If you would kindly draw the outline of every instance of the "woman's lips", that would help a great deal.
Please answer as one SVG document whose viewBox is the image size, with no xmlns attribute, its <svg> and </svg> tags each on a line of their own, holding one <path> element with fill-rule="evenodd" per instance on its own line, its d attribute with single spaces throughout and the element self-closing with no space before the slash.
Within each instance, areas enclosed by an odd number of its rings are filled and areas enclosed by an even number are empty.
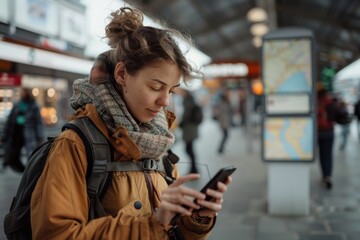
<svg viewBox="0 0 360 240">
<path fill-rule="evenodd" d="M 161 111 L 157 110 L 154 110 L 148 109 L 151 114 L 151 115 L 155 116 Z"/>
</svg>

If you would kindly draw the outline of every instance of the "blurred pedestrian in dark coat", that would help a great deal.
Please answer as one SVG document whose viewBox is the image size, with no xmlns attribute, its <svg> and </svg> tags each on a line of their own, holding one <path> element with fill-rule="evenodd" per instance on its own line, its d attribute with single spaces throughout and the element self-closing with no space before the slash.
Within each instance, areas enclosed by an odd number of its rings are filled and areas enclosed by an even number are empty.
<svg viewBox="0 0 360 240">
<path fill-rule="evenodd" d="M 359 141 L 360 139 L 360 99 L 355 103 L 354 108 L 354 115 L 357 119 L 357 127 Z"/>
<path fill-rule="evenodd" d="M 333 158 L 334 129 L 334 125 L 335 107 L 334 103 L 330 97 L 325 89 L 319 89 L 317 95 L 317 121 L 318 137 L 319 157 L 323 183 L 327 189 L 331 189 L 333 185 L 331 177 L 332 176 Z"/>
<path fill-rule="evenodd" d="M 228 139 L 229 135 L 229 128 L 231 127 L 232 123 L 232 115 L 233 117 L 231 104 L 228 95 L 225 93 L 221 93 L 220 96 L 219 101 L 216 105 L 216 115 L 215 119 L 216 119 L 222 132 L 222 138 L 218 149 L 218 153 L 223 153 L 224 151 L 225 145 Z"/>
<path fill-rule="evenodd" d="M 182 119 L 180 123 L 180 127 L 182 130 L 182 136 L 183 140 L 185 143 L 185 150 L 191 161 L 191 165 L 190 172 L 193 173 L 197 173 L 198 171 L 197 167 L 196 166 L 196 155 L 194 151 L 194 143 L 195 139 L 197 139 L 199 135 L 199 132 L 198 127 L 200 126 L 192 121 L 193 114 L 192 110 L 196 104 L 195 100 L 191 93 L 187 90 L 183 90 L 182 94 L 183 96 L 183 114 Z"/>
<path fill-rule="evenodd" d="M 22 88 L 21 93 L 21 98 L 19 102 L 15 103 L 10 113 L 4 126 L 4 133 L 1 139 L 5 146 L 5 158 L 3 164 L 3 168 L 10 166 L 14 170 L 18 172 L 23 172 L 25 168 L 21 161 L 21 151 L 24 146 L 28 158 L 32 152 L 44 139 L 44 133 L 43 124 L 39 108 L 32 95 L 29 89 Z"/>
</svg>

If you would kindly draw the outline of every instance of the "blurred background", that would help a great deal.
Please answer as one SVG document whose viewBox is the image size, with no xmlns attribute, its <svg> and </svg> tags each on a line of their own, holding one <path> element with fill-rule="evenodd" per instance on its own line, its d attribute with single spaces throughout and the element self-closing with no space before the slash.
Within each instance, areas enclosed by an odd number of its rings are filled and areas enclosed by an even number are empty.
<svg viewBox="0 0 360 240">
<path fill-rule="evenodd" d="M 195 144 L 198 164 L 203 164 L 212 176 L 220 166 L 233 165 L 239 166 L 238 173 L 226 199 L 228 203 L 218 221 L 212 239 L 359 239 L 360 227 L 359 144 L 356 119 L 351 124 L 347 151 L 340 151 L 335 140 L 334 153 L 334 188 L 332 192 L 324 191 L 319 185 L 320 175 L 317 160 L 310 163 L 310 214 L 295 218 L 273 216 L 267 212 L 267 165 L 261 159 L 261 119 L 264 89 L 261 72 L 263 36 L 274 30 L 292 27 L 300 27 L 310 30 L 314 36 L 314 82 L 319 83 L 334 96 L 345 101 L 348 110 L 351 114 L 360 94 L 360 0 L 290 0 L 141 0 L 0 0 L 0 133 L 14 102 L 20 98 L 21 87 L 30 88 L 41 109 L 41 114 L 46 126 L 46 136 L 56 135 L 72 113 L 69 104 L 74 80 L 88 76 L 94 59 L 102 52 L 108 50 L 104 29 L 109 15 L 114 10 L 125 5 L 137 7 L 146 14 L 145 25 L 161 26 L 163 22 L 190 35 L 194 41 L 194 46 L 181 45 L 191 63 L 204 72 L 204 79 L 195 79 L 183 89 L 189 90 L 203 109 L 204 119 L 199 128 L 200 135 Z M 217 151 L 217 146 L 222 134 L 212 117 L 214 104 L 225 91 L 231 104 L 232 120 L 227 149 L 221 156 Z M 0 208 L 1 218 L 7 211 L 21 175 L 8 171 L 0 173 Z M 177 139 L 174 148 L 183 163 L 188 161 L 181 138 L 182 132 L 178 125 L 183 113 L 182 96 L 174 94 L 170 107 L 178 116 L 174 129 Z M 340 136 L 340 129 L 336 125 L 335 133 Z M 3 153 L 0 147 L 0 161 Z M 0 231 L 0 239 L 5 238 Z"/>
<path fill-rule="evenodd" d="M 102 1 L 76 0 L 53 1 L 47 0 L 0 0 L 1 7 L 0 14 L 0 123 L 4 121 L 14 100 L 18 99 L 20 86 L 32 88 L 37 101 L 40 105 L 45 123 L 50 127 L 63 122 L 71 112 L 68 106 L 68 101 L 74 79 L 87 76 L 93 60 L 98 54 L 108 49 L 103 28 L 111 11 L 127 3 L 139 8 L 147 15 L 145 25 L 160 25 L 162 20 L 168 25 L 187 33 L 193 38 L 195 45 L 190 48 L 183 46 L 185 50 L 189 50 L 187 55 L 191 62 L 203 70 L 206 78 L 202 81 L 196 81 L 190 86 L 192 90 L 200 89 L 202 101 L 208 101 L 219 88 L 224 87 L 231 90 L 234 109 L 238 109 L 239 98 L 250 99 L 249 108 L 251 113 L 261 102 L 258 97 L 262 94 L 261 78 L 261 56 L 262 36 L 275 29 L 287 27 L 303 27 L 312 31 L 316 40 L 316 80 L 324 83 L 329 90 L 344 96 L 347 102 L 352 103 L 356 102 L 359 89 L 358 78 L 352 73 L 336 76 L 341 70 L 358 59 L 359 55 L 360 14 L 358 1 L 296 0 L 291 1 L 271 0 L 230 0 L 219 2 L 214 0 L 204 1 L 186 0 L 182 1 L 174 0 L 135 0 L 131 1 L 109 0 Z"/>
</svg>

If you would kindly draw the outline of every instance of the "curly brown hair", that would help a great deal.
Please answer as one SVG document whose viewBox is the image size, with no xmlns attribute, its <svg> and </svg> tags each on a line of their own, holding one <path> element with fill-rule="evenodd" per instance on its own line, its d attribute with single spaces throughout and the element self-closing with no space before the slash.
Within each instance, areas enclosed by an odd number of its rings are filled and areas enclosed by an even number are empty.
<svg viewBox="0 0 360 240">
<path fill-rule="evenodd" d="M 115 63 L 123 62 L 128 73 L 132 75 L 136 73 L 144 67 L 158 61 L 170 61 L 176 63 L 181 71 L 184 82 L 193 78 L 201 78 L 202 74 L 198 70 L 193 68 L 186 59 L 174 38 L 177 37 L 184 40 L 191 46 L 193 45 L 190 37 L 183 34 L 176 30 L 168 28 L 161 29 L 143 25 L 143 15 L 141 11 L 127 7 L 123 7 L 118 10 L 111 13 L 110 20 L 105 29 L 109 46 L 115 50 L 112 57 Z"/>
</svg>

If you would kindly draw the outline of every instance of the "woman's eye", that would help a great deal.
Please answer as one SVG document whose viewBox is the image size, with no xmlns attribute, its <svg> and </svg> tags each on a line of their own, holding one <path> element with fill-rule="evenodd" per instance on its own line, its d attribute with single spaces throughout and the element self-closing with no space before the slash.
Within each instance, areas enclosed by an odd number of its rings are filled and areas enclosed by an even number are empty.
<svg viewBox="0 0 360 240">
<path fill-rule="evenodd" d="M 156 91 L 160 91 L 161 89 L 161 87 L 151 87 L 152 90 Z"/>
<path fill-rule="evenodd" d="M 173 88 L 171 88 L 169 92 L 171 93 L 169 94 L 176 94 L 176 90 L 179 88 L 177 86 Z"/>
</svg>

